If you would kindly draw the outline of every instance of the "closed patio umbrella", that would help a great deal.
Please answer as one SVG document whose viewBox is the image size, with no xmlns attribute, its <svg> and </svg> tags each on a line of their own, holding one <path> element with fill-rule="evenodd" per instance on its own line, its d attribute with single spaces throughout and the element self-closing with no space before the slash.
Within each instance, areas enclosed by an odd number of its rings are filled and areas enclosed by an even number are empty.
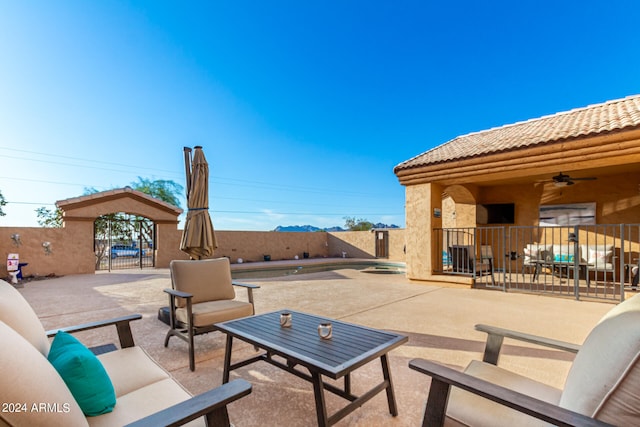
<svg viewBox="0 0 640 427">
<path fill-rule="evenodd" d="M 208 190 L 209 168 L 201 146 L 196 146 L 191 159 L 191 149 L 187 147 L 184 148 L 185 163 L 187 183 L 187 202 L 188 210 L 181 241 L 180 249 L 188 254 L 194 259 L 199 259 L 211 256 L 217 246 L 215 239 L 215 235 L 208 209 Z"/>
</svg>

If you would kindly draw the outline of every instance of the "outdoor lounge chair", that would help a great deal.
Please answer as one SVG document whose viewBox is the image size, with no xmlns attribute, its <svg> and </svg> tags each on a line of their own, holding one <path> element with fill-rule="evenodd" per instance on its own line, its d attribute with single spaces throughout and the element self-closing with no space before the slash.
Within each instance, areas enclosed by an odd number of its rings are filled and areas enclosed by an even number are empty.
<svg viewBox="0 0 640 427">
<path fill-rule="evenodd" d="M 195 370 L 194 336 L 211 332 L 216 330 L 214 324 L 255 314 L 252 290 L 260 286 L 233 282 L 231 276 L 230 263 L 228 258 L 202 260 L 173 260 L 170 264 L 170 269 L 173 289 L 164 289 L 169 295 L 169 323 L 170 329 L 166 335 L 164 344 L 166 348 L 171 337 L 176 336 L 188 343 L 189 351 L 189 363 L 191 372 Z M 248 292 L 248 302 L 236 300 L 234 286 L 238 286 L 246 288 Z"/>
<path fill-rule="evenodd" d="M 449 258 L 452 264 L 452 271 L 456 273 L 468 273 L 470 274 L 474 272 L 475 256 L 475 249 L 473 245 L 453 245 L 449 247 Z"/>
<path fill-rule="evenodd" d="M 494 259 L 492 247 L 489 245 L 481 245 L 480 250 L 480 261 L 476 263 L 476 254 L 474 245 L 454 245 L 449 248 L 449 259 L 452 265 L 451 271 L 455 273 L 462 273 L 474 275 L 477 277 L 484 275 L 491 275 L 492 285 L 495 285 L 494 266 Z"/>
<path fill-rule="evenodd" d="M 140 426 L 181 425 L 192 421 L 197 425 L 207 425 L 228 426 L 229 420 L 226 405 L 250 393 L 251 385 L 243 380 L 237 380 L 194 397 L 189 393 L 139 347 L 134 346 L 130 322 L 141 318 L 141 315 L 130 315 L 111 320 L 94 322 L 47 332 L 30 305 L 12 285 L 0 279 L 0 401 L 3 405 L 0 411 L 0 426 L 112 426 L 133 425 Z M 78 341 L 66 334 L 106 327 L 115 327 L 118 333 L 121 349 L 95 356 Z M 69 357 L 54 361 L 55 354 Z M 93 413 L 96 407 L 100 409 L 99 414 Z M 55 337 L 54 342 L 49 343 L 49 337 Z M 105 395 L 110 403 L 104 404 Z"/>
<path fill-rule="evenodd" d="M 414 359 L 408 364 L 411 368 L 432 377 L 422 426 L 462 425 L 467 426 L 541 426 L 550 423 L 563 426 L 640 425 L 640 297 L 636 296 L 618 305 L 603 317 L 586 338 L 582 346 L 493 327 L 477 324 L 476 329 L 488 334 L 483 361 L 472 361 L 464 372 L 422 359 Z M 576 354 L 562 390 L 547 385 L 508 371 L 497 366 L 500 351 L 504 337 L 571 352 Z"/>
</svg>

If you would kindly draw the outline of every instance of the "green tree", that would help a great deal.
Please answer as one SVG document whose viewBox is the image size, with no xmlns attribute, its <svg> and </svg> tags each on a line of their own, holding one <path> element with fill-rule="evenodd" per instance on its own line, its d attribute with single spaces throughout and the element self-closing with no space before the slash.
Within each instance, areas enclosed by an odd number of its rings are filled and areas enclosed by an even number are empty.
<svg viewBox="0 0 640 427">
<path fill-rule="evenodd" d="M 373 228 L 374 224 L 370 222 L 365 219 L 360 218 L 359 220 L 354 217 L 344 217 L 345 223 L 345 227 L 350 231 L 367 231 Z"/>
<path fill-rule="evenodd" d="M 179 196 L 183 190 L 182 186 L 171 180 L 156 180 L 152 181 L 138 176 L 138 182 L 132 182 L 130 187 L 135 190 L 139 191 L 178 207 L 180 207 Z"/>
<path fill-rule="evenodd" d="M 0 216 L 4 216 L 7 215 L 3 212 L 2 207 L 6 205 L 7 203 L 3 196 L 1 192 L 0 193 Z"/>
<path fill-rule="evenodd" d="M 36 209 L 37 220 L 38 224 L 42 227 L 53 228 L 61 228 L 63 224 L 63 211 L 59 208 L 52 210 L 45 207 L 41 207 Z"/>
</svg>

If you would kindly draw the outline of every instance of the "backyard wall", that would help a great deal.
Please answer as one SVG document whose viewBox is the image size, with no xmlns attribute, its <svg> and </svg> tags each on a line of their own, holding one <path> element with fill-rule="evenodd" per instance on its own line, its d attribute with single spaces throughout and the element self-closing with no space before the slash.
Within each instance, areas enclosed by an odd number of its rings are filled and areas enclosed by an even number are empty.
<svg viewBox="0 0 640 427">
<path fill-rule="evenodd" d="M 248 231 L 215 231 L 218 247 L 215 252 L 214 257 L 229 257 L 232 263 L 237 263 L 240 257 L 245 262 L 255 262 L 264 261 L 264 256 L 269 255 L 272 261 L 298 258 L 303 259 L 306 252 L 310 258 L 320 258 L 340 256 L 343 251 L 351 258 L 375 258 L 375 234 L 367 231 L 357 232 L 270 232 Z M 22 269 L 24 275 L 44 276 L 51 275 L 89 274 L 95 272 L 95 256 L 93 252 L 92 222 L 86 222 L 87 227 L 49 228 L 25 227 L 0 227 L 0 277 L 7 277 L 6 260 L 9 253 L 19 253 L 20 261 L 30 264 Z M 171 259 L 188 259 L 187 255 L 179 249 L 182 232 L 175 224 L 159 224 L 158 229 L 156 254 L 156 267 L 167 268 Z M 389 229 L 389 261 L 404 262 L 404 229 Z M 10 236 L 20 234 L 20 245 L 16 244 Z M 43 242 L 50 242 L 50 253 L 46 253 Z"/>
<path fill-rule="evenodd" d="M 333 257 L 342 257 L 342 253 L 345 252 L 347 258 L 376 258 L 376 236 L 374 232 L 370 231 L 346 231 L 342 232 L 329 232 L 327 237 L 328 247 L 328 256 Z M 388 255 L 387 260 L 392 261 L 405 262 L 405 248 L 404 229 L 387 229 L 389 236 Z"/>
</svg>

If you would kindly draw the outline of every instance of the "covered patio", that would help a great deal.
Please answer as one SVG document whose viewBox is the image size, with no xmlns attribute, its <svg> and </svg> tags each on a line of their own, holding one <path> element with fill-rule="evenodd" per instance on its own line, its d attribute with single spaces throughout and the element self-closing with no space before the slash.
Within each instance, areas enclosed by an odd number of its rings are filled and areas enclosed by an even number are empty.
<svg viewBox="0 0 640 427">
<path fill-rule="evenodd" d="M 367 274 L 351 268 L 266 279 L 242 279 L 262 286 L 255 292 L 256 312 L 261 313 L 287 308 L 405 334 L 409 337 L 408 343 L 390 352 L 390 361 L 399 414 L 396 418 L 389 416 L 385 396 L 380 394 L 337 424 L 344 426 L 420 426 L 430 380 L 408 368 L 409 360 L 418 357 L 434 360 L 460 370 L 472 360 L 481 358 L 486 335 L 474 330 L 474 324 L 482 323 L 515 329 L 580 344 L 600 317 L 614 306 L 609 302 L 578 301 L 568 298 L 541 297 L 529 294 L 485 291 L 451 284 L 412 282 L 401 274 Z M 148 269 L 131 271 L 68 276 L 26 283 L 20 291 L 33 307 L 47 329 L 140 312 L 144 318 L 131 324 L 136 345 L 142 347 L 192 393 L 199 393 L 222 384 L 225 339 L 221 333 L 210 333 L 196 339 L 196 371 L 189 371 L 186 343 L 177 342 L 164 349 L 163 339 L 168 327 L 157 318 L 158 307 L 168 304 L 163 289 L 171 286 L 168 269 Z M 314 425 L 316 419 L 312 386 L 308 383 L 267 364 L 259 363 L 233 371 L 230 379 L 241 377 L 253 384 L 252 394 L 229 405 L 230 420 L 237 426 L 275 425 L 300 426 Z M 500 364 L 506 368 L 557 387 L 562 387 L 572 359 L 566 353 L 514 342 L 506 342 Z M 352 384 L 354 391 L 365 390 L 381 378 L 379 363 L 371 363 L 353 373 Z M 89 346 L 117 342 L 115 331 L 107 329 L 84 332 L 77 336 Z M 247 357 L 255 353 L 251 345 L 235 345 L 234 357 Z M 334 396 L 328 396 L 327 403 L 331 411 L 343 403 Z"/>
<path fill-rule="evenodd" d="M 443 274 L 441 230 L 483 227 L 535 227 L 547 225 L 548 213 L 586 207 L 590 210 L 589 218 L 551 218 L 552 225 L 567 226 L 595 226 L 637 224 L 640 211 L 640 96 L 635 95 L 460 136 L 397 165 L 394 171 L 400 183 L 406 187 L 406 257 L 408 277 L 415 280 L 442 281 L 472 284 L 473 278 Z M 522 254 L 527 244 L 541 244 L 539 239 L 529 241 L 519 240 L 520 246 L 513 248 L 513 242 L 499 242 L 492 252 L 502 259 L 506 254 L 501 248 L 511 247 L 510 251 Z M 604 245 L 607 236 L 591 235 L 591 243 Z M 638 240 L 635 234 L 634 246 L 626 251 L 638 253 Z M 552 245 L 566 244 L 566 240 L 546 243 Z M 638 259 L 628 259 L 624 262 L 629 265 Z M 496 242 L 479 242 L 493 246 Z M 613 249 L 619 251 L 626 249 L 619 246 Z"/>
</svg>

